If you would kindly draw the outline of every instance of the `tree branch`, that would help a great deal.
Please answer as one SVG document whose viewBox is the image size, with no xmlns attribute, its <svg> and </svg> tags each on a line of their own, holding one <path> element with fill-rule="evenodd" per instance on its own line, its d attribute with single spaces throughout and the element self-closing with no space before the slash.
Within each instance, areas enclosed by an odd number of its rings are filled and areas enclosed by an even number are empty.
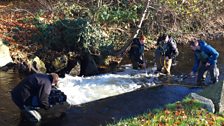
<svg viewBox="0 0 224 126">
<path fill-rule="evenodd" d="M 135 36 L 134 34 L 133 38 L 132 37 L 130 41 L 130 38 L 127 43 L 119 50 L 111 54 L 112 56 L 116 56 L 121 55 L 122 57 L 124 53 L 126 53 L 132 42 L 131 40 L 134 38 L 137 37 L 142 26 L 142 24 L 145 19 L 145 17 L 147 13 L 150 6 L 150 1 L 152 0 L 148 0 L 147 3 L 147 4 L 144 11 L 142 15 L 142 17 L 138 26 L 137 25 L 138 29 L 136 31 Z"/>
</svg>

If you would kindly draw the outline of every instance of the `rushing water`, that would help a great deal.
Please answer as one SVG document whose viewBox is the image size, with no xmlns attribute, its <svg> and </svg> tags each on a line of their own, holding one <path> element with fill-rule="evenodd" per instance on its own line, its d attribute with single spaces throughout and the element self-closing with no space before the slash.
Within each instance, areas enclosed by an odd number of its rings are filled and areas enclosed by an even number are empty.
<svg viewBox="0 0 224 126">
<path fill-rule="evenodd" d="M 162 81 L 167 81 L 167 77 L 165 80 L 158 79 L 158 74 L 154 74 L 155 69 L 153 61 L 152 51 L 146 55 L 146 59 L 148 64 L 148 68 L 140 70 L 133 70 L 130 65 L 126 65 L 122 66 L 125 70 L 122 72 L 118 72 L 114 74 L 109 73 L 95 76 L 87 77 L 74 77 L 67 75 L 63 78 L 60 78 L 60 82 L 59 89 L 63 91 L 68 97 L 67 102 L 72 105 L 79 105 L 91 103 L 100 99 L 104 99 L 109 97 L 116 96 L 130 92 L 130 93 L 142 88 L 154 86 L 159 83 L 163 83 Z M 0 114 L 0 125 L 5 126 L 15 126 L 19 124 L 20 120 L 20 114 L 18 109 L 12 102 L 10 96 L 10 91 L 20 80 L 20 79 L 17 73 L 11 70 L 7 72 L 0 72 Z M 178 64 L 172 68 L 172 73 L 176 75 L 170 78 L 176 78 L 176 80 L 181 80 L 182 75 L 185 75 L 189 73 L 193 64 L 193 53 L 187 49 L 185 45 L 184 47 L 179 47 L 180 54 L 178 57 Z M 53 121 L 57 123 L 48 123 L 55 125 L 66 125 L 65 122 L 71 122 L 70 124 L 82 118 L 83 122 L 79 125 L 89 120 L 95 122 L 87 117 L 91 116 L 89 114 L 85 115 L 85 109 L 79 110 L 81 108 L 77 108 L 74 110 L 68 110 L 67 113 L 72 113 L 67 115 L 71 118 L 65 121 L 55 120 Z M 220 53 L 219 63 L 218 66 L 221 67 L 223 66 L 223 42 L 219 41 L 212 43 L 217 49 Z M 98 117 L 98 111 L 94 114 L 93 110 L 96 106 L 91 108 L 90 112 L 96 120 L 103 120 L 102 118 L 107 118 L 103 116 Z M 187 92 L 186 94 L 182 94 L 184 97 L 189 91 L 184 88 L 174 88 L 173 90 L 181 92 Z M 146 99 L 142 99 L 140 106 L 145 106 L 147 109 Z M 78 119 L 76 120 L 73 119 L 73 111 L 78 112 L 79 117 L 74 117 Z M 179 81 L 171 80 L 167 83 L 182 83 Z M 168 95 L 164 91 L 160 92 L 162 91 L 157 90 L 160 94 Z M 115 103 L 113 104 L 118 105 L 120 104 L 117 102 L 124 102 L 119 100 Z M 143 112 L 146 110 L 139 108 L 139 111 Z M 170 99 L 173 101 L 180 99 L 182 96 L 177 99 Z M 133 95 L 133 99 L 138 98 L 138 97 Z M 119 110 L 120 114 L 121 115 L 123 110 Z M 97 107 L 102 105 L 97 103 Z M 135 103 L 127 103 L 131 106 L 130 104 L 137 104 Z M 153 104 L 157 105 L 156 100 Z M 105 107 L 101 108 L 104 112 Z M 119 121 L 119 117 L 122 118 L 122 116 L 117 116 Z M 138 109 L 133 107 L 135 109 L 137 109 L 132 111 L 137 111 Z M 111 100 L 115 102 L 117 101 L 114 99 Z M 156 91 L 152 92 L 156 94 Z M 116 111 L 114 110 L 115 114 L 116 116 Z M 44 124 L 49 125 L 45 122 Z M 48 120 L 47 122 L 52 122 Z M 107 119 L 104 121 L 108 121 Z"/>
<path fill-rule="evenodd" d="M 158 75 L 147 73 L 145 72 L 150 71 L 154 70 L 152 69 L 136 70 L 131 69 L 131 65 L 125 65 L 126 69 L 122 72 L 119 72 L 115 74 L 105 74 L 96 76 L 88 77 L 74 77 L 67 75 L 66 74 L 65 78 L 60 79 L 59 85 L 60 83 L 60 85 L 59 89 L 63 91 L 68 97 L 68 103 L 75 105 L 84 103 L 104 98 L 111 96 L 113 96 L 132 91 L 138 89 L 142 87 L 142 85 L 146 86 L 154 86 L 155 84 L 156 78 Z"/>
</svg>

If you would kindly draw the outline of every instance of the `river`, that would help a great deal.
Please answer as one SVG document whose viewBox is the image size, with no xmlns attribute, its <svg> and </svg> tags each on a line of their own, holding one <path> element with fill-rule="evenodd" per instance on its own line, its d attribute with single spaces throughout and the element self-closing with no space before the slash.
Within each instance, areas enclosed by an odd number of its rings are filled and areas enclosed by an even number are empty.
<svg viewBox="0 0 224 126">
<path fill-rule="evenodd" d="M 68 97 L 67 101 L 70 106 L 66 110 L 63 114 L 63 116 L 46 116 L 46 117 L 40 125 L 45 126 L 57 125 L 64 126 L 92 126 L 105 125 L 109 122 L 115 122 L 121 119 L 131 117 L 146 112 L 151 109 L 163 107 L 166 104 L 175 102 L 184 98 L 187 94 L 201 90 L 200 88 L 190 88 L 183 86 L 162 86 L 156 87 L 156 85 L 164 83 L 180 84 L 184 82 L 178 80 L 184 79 L 182 77 L 190 72 L 193 64 L 193 53 L 187 46 L 179 46 L 180 54 L 177 59 L 177 65 L 173 67 L 172 72 L 173 75 L 170 80 L 166 77 L 159 77 L 158 74 L 154 74 L 155 69 L 152 56 L 153 52 L 152 50 L 147 53 L 146 57 L 148 65 L 147 69 L 139 70 L 133 70 L 129 64 L 123 64 L 124 71 L 115 73 L 110 73 L 96 76 L 86 77 L 73 77 L 68 75 L 64 78 L 60 78 L 60 84 L 59 89 L 63 91 Z M 1 98 L 0 107 L 0 124 L 3 126 L 22 126 L 26 124 L 20 121 L 20 113 L 18 109 L 11 100 L 10 95 L 10 91 L 20 80 L 18 74 L 12 70 L 7 71 L 9 72 L 0 72 L 0 100 Z M 220 53 L 219 64 L 221 75 L 223 72 L 223 52 L 224 43 L 221 41 L 215 41 L 211 43 Z M 58 111 L 54 107 L 53 110 Z M 46 113 L 43 115 L 50 115 Z"/>
</svg>

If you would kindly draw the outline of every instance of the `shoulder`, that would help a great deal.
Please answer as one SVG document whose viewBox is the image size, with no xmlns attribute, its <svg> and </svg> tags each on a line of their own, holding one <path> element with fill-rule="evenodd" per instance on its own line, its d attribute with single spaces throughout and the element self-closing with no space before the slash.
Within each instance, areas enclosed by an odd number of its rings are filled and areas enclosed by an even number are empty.
<svg viewBox="0 0 224 126">
<path fill-rule="evenodd" d="M 169 42 L 170 46 L 174 47 L 172 48 L 177 48 L 177 44 L 175 40 L 172 38 L 170 38 Z"/>
<path fill-rule="evenodd" d="M 209 45 L 203 40 L 198 40 L 199 46 L 202 47 Z"/>
<path fill-rule="evenodd" d="M 141 41 L 137 38 L 135 38 L 132 40 L 132 44 L 139 44 L 140 42 Z"/>
<path fill-rule="evenodd" d="M 47 84 L 45 83 L 50 84 L 51 84 L 51 76 L 46 74 L 41 74 L 37 73 L 39 74 L 34 74 L 32 75 L 34 79 L 35 77 L 41 85 L 41 82 L 43 84 Z"/>
</svg>

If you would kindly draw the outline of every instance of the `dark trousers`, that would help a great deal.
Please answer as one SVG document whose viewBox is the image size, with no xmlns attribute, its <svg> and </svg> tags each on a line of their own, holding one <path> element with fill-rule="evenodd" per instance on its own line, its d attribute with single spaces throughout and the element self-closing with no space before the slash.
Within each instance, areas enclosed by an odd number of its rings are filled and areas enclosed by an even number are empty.
<svg viewBox="0 0 224 126">
<path fill-rule="evenodd" d="M 162 54 L 161 50 L 158 48 L 155 50 L 155 62 L 157 67 L 157 71 L 161 71 L 164 65 L 164 58 L 165 58 Z"/>
<path fill-rule="evenodd" d="M 139 56 L 131 55 L 130 57 L 132 64 L 133 69 L 137 69 L 141 67 L 139 66 L 144 63 L 142 59 L 141 60 L 141 56 Z"/>
<path fill-rule="evenodd" d="M 24 108 L 24 104 L 21 99 L 21 98 L 17 96 L 19 95 L 17 95 L 12 92 L 11 93 L 11 98 L 13 102 L 17 105 L 20 110 L 23 110 Z"/>
<path fill-rule="evenodd" d="M 32 126 L 33 126 L 34 123 L 35 125 L 36 126 L 36 122 L 37 124 L 41 119 L 41 115 L 37 112 L 39 111 L 34 110 L 32 107 L 38 106 L 38 104 L 37 97 L 31 97 L 33 98 L 24 103 L 24 101 L 23 103 L 20 97 L 12 92 L 11 91 L 11 96 L 12 100 L 18 107 L 21 111 L 21 115 L 22 121 L 24 120 L 28 120 L 31 124 L 32 122 Z"/>
<path fill-rule="evenodd" d="M 203 80 L 204 80 L 206 75 L 205 76 L 206 72 L 209 72 L 210 74 L 211 79 L 211 83 L 213 84 L 217 82 L 218 82 L 218 75 L 219 77 L 218 73 L 218 69 L 216 64 L 211 65 L 207 67 L 207 66 L 204 65 L 206 64 L 201 64 L 198 71 L 197 82 L 199 84 L 201 84 Z"/>
</svg>

